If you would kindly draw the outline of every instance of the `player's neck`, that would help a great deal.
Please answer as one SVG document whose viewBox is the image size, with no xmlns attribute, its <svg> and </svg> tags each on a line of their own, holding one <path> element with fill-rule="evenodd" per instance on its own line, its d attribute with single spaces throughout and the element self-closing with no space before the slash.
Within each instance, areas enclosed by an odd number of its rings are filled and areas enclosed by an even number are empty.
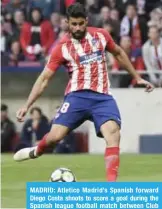
<svg viewBox="0 0 162 209">
<path fill-rule="evenodd" d="M 87 30 L 86 30 L 84 35 L 81 39 L 77 39 L 69 32 L 71 38 L 75 41 L 79 41 L 80 42 L 84 40 L 87 34 Z"/>
</svg>

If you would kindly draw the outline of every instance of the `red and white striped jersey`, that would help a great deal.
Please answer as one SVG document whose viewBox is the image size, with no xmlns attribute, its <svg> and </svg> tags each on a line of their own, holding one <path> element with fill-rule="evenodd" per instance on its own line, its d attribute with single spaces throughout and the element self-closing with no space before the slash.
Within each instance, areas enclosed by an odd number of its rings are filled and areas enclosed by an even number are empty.
<svg viewBox="0 0 162 209">
<path fill-rule="evenodd" d="M 110 94 L 109 89 L 110 85 L 107 68 L 106 57 L 106 50 L 111 51 L 115 48 L 115 43 L 109 33 L 105 30 L 100 28 L 88 27 L 85 37 L 81 40 L 77 40 L 73 38 L 70 34 L 66 34 L 57 45 L 53 50 L 49 60 L 46 66 L 50 70 L 54 71 L 62 64 L 66 66 L 70 75 L 70 79 L 65 92 L 65 95 L 71 92 L 75 91 L 84 90 L 82 89 L 90 90 L 101 93 Z"/>
</svg>

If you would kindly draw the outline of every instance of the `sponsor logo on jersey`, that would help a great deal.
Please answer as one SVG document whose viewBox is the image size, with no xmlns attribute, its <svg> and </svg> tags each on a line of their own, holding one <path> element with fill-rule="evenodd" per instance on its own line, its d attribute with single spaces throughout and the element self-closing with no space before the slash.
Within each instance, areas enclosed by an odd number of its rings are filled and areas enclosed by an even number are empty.
<svg viewBox="0 0 162 209">
<path fill-rule="evenodd" d="M 79 57 L 80 61 L 80 64 L 85 65 L 85 64 L 89 64 L 93 62 L 102 61 L 103 58 L 102 53 L 104 53 L 100 50 L 99 50 L 95 52 L 93 52 L 93 53 L 82 56 Z"/>
</svg>

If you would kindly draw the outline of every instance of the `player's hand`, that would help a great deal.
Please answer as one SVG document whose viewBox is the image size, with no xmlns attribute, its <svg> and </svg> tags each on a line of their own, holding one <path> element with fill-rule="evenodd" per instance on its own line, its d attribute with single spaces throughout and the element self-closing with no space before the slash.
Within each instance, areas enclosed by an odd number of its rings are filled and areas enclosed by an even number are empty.
<svg viewBox="0 0 162 209">
<path fill-rule="evenodd" d="M 23 122 L 24 120 L 24 118 L 28 110 L 26 107 L 23 107 L 19 109 L 16 113 L 16 117 L 19 122 Z"/>
<path fill-rule="evenodd" d="M 146 89 L 145 90 L 146 92 L 150 92 L 154 90 L 154 85 L 147 81 L 141 78 L 137 80 L 137 84 L 143 86 L 145 86 Z"/>
</svg>

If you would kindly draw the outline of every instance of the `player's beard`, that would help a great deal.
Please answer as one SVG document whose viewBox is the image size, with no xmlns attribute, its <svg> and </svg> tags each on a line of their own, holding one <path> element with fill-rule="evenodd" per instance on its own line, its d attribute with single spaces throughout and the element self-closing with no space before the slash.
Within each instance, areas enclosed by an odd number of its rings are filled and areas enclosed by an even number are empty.
<svg viewBox="0 0 162 209">
<path fill-rule="evenodd" d="M 86 32 L 86 30 L 82 31 L 78 31 L 74 33 L 71 32 L 72 35 L 74 39 L 80 40 L 81 39 L 85 36 Z"/>
</svg>

